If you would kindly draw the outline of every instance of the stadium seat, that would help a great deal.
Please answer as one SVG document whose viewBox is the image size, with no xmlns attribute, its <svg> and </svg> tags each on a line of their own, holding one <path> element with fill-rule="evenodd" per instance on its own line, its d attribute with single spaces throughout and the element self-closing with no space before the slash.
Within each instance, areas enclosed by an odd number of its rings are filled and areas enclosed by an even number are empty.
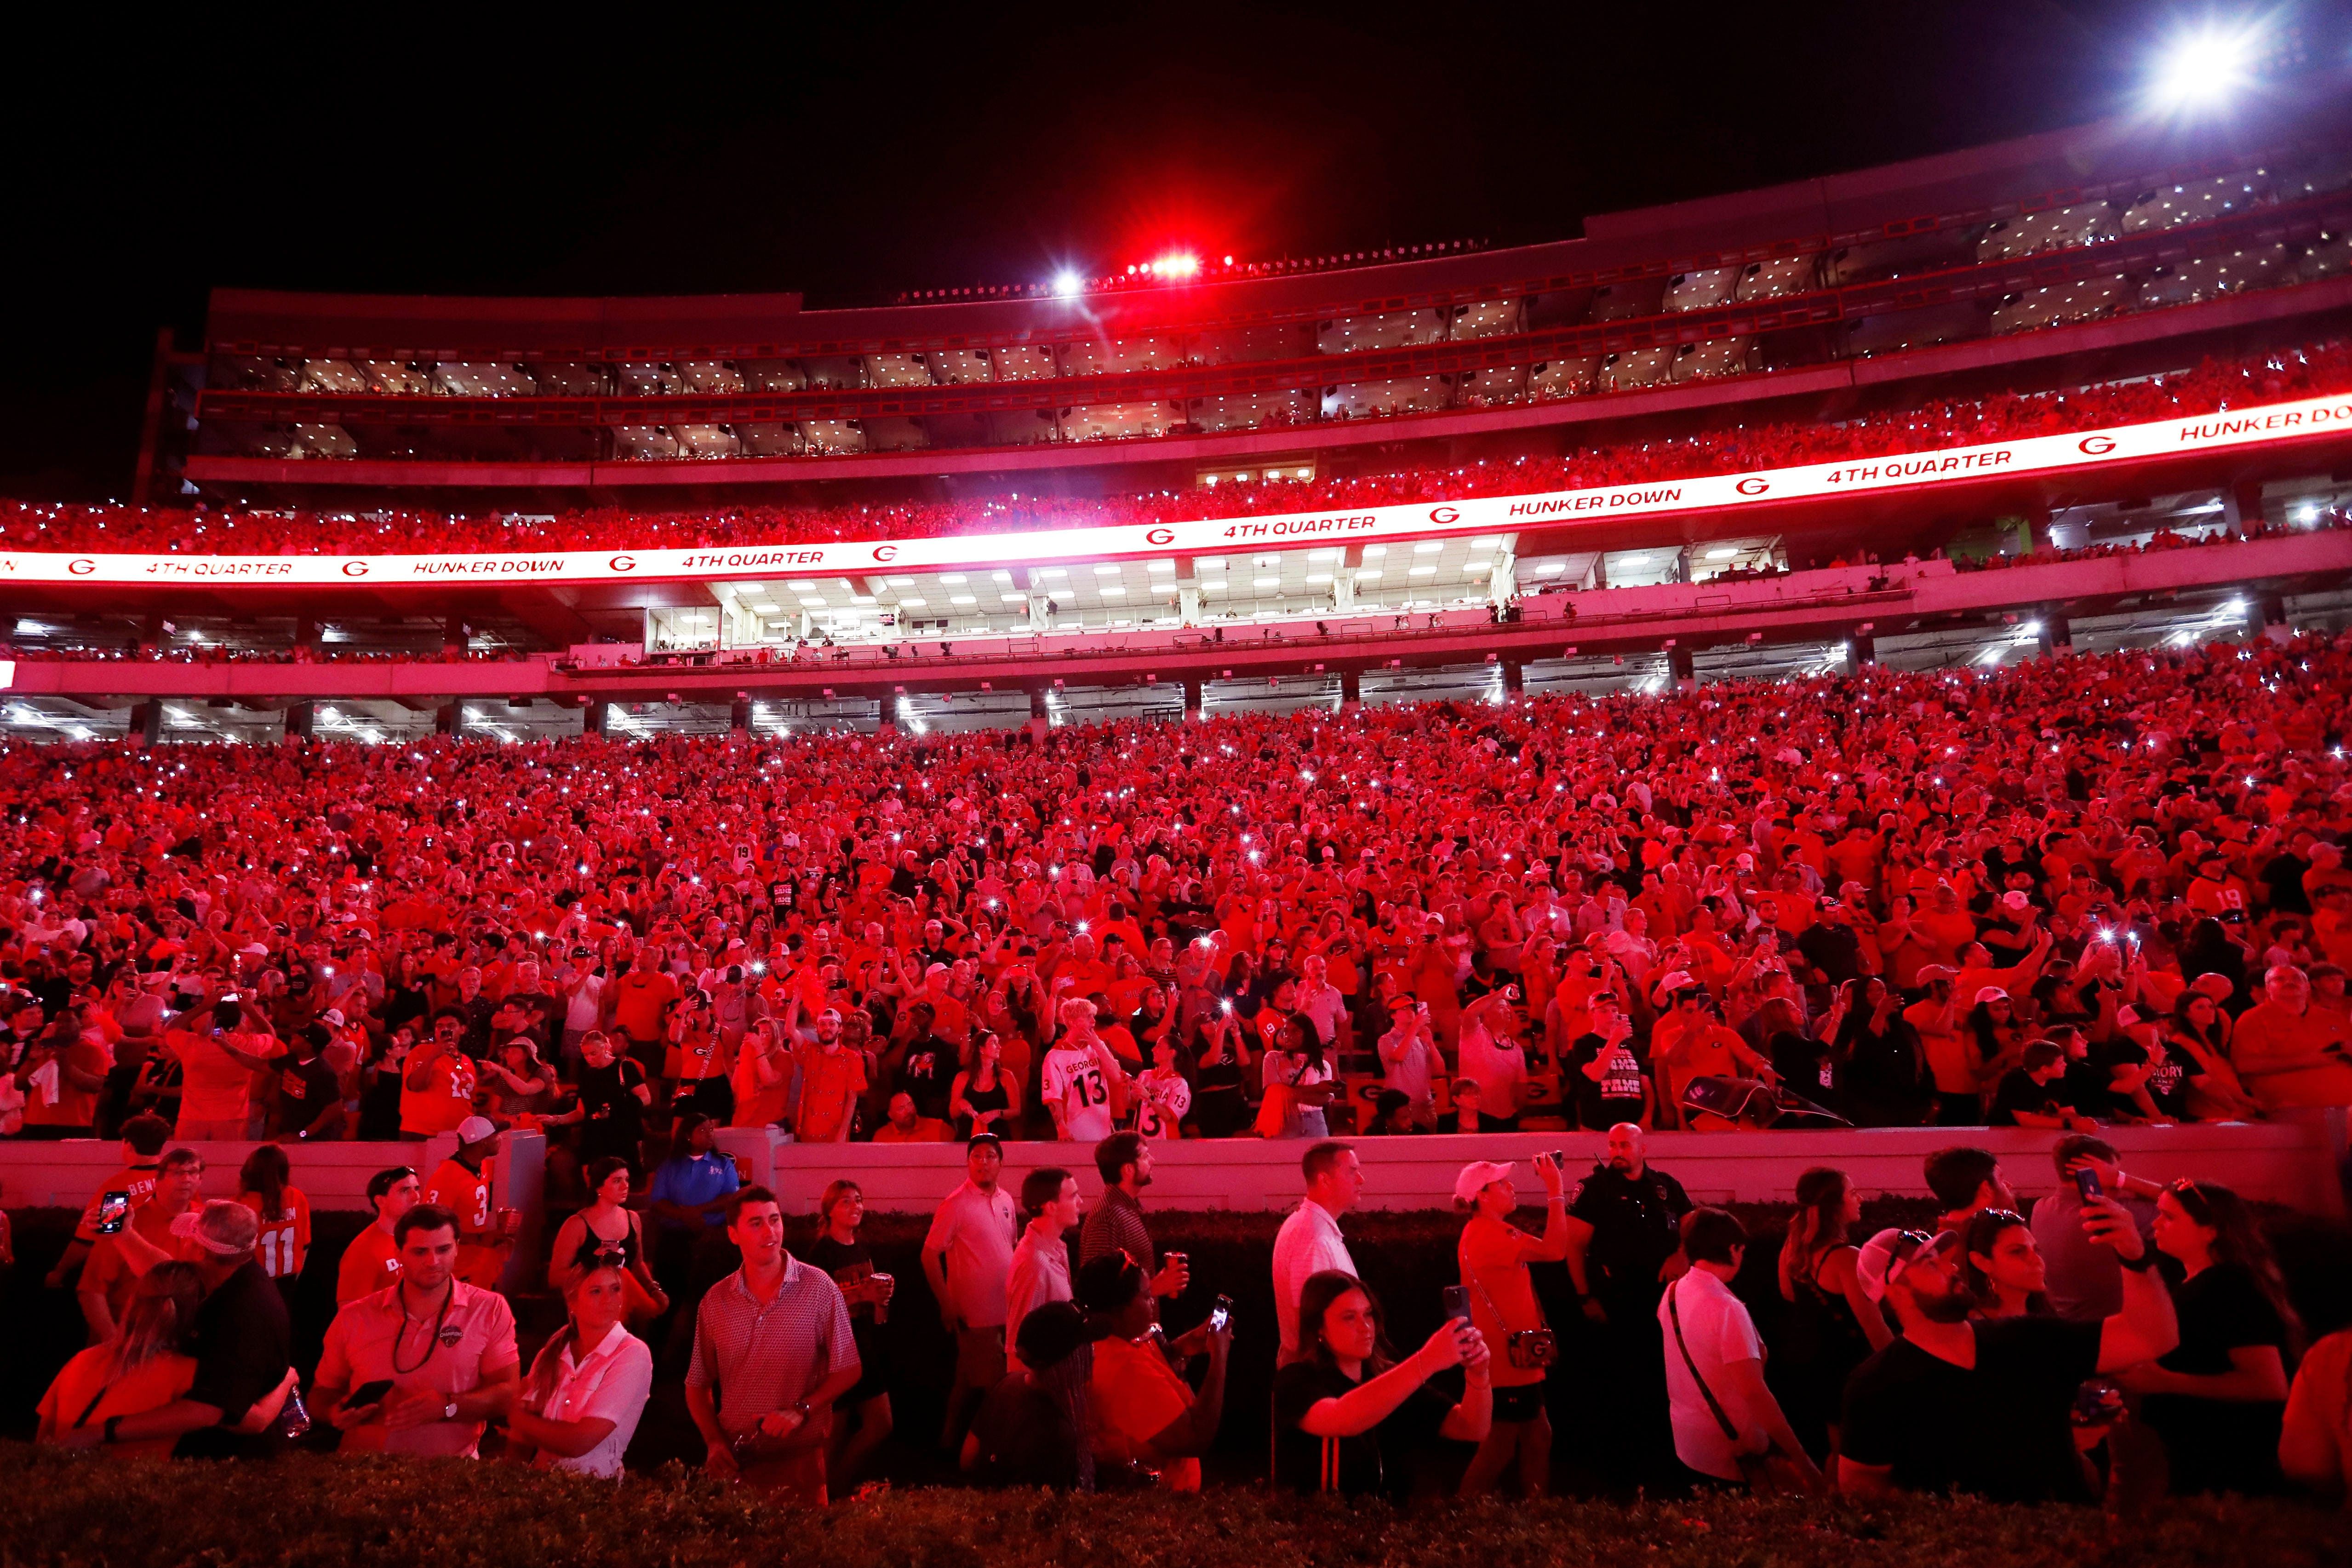
<svg viewBox="0 0 2352 1568">
<path fill-rule="evenodd" d="M 750 457 L 787 457 L 799 455 L 803 448 L 798 428 L 788 423 L 748 423 L 735 427 L 744 455 Z"/>
<path fill-rule="evenodd" d="M 2226 255 L 2197 258 L 2178 266 L 2160 268 L 2141 285 L 2135 308 L 2154 309 L 2195 302 L 2292 279 L 2294 265 L 2284 245 L 2232 252 Z"/>
<path fill-rule="evenodd" d="M 617 394 L 625 396 L 663 396 L 677 395 L 685 390 L 684 381 L 670 365 L 653 363 L 624 363 L 614 367 Z"/>
<path fill-rule="evenodd" d="M 1444 319 L 1433 309 L 1328 320 L 1317 323 L 1317 352 L 1332 354 L 1390 349 L 1440 341 L 1444 335 Z"/>
<path fill-rule="evenodd" d="M 2308 282 L 2342 275 L 2352 267 L 2352 230 L 2328 236 L 2306 248 L 2297 263 L 2296 275 L 2300 280 Z"/>
<path fill-rule="evenodd" d="M 1443 408 L 1450 403 L 1452 388 L 1449 377 L 1433 375 L 1328 386 L 1323 391 L 1321 408 L 1323 418 L 1358 418 Z"/>
<path fill-rule="evenodd" d="M 530 396 L 537 392 L 536 383 L 516 365 L 499 363 L 441 362 L 435 364 L 432 374 L 435 386 L 446 395 L 473 397 Z"/>
<path fill-rule="evenodd" d="M 1528 371 L 1523 366 L 1498 366 L 1486 368 L 1466 375 L 1460 384 L 1461 400 L 1465 405 L 1496 405 L 1523 401 L 1527 394 Z"/>
<path fill-rule="evenodd" d="M 1206 366 L 1297 357 L 1304 352 L 1299 330 L 1291 326 L 1255 327 L 1214 329 L 1196 333 L 1191 339 L 1190 360 L 1193 364 Z"/>
<path fill-rule="evenodd" d="M 1665 285 L 1661 278 L 1632 280 L 1605 285 L 1594 290 L 1589 319 L 1595 323 L 1636 318 L 1655 313 Z"/>
<path fill-rule="evenodd" d="M 675 367 L 686 391 L 696 394 L 730 395 L 746 391 L 746 381 L 734 365 L 723 361 L 710 360 L 680 361 Z"/>
<path fill-rule="evenodd" d="M 995 369 L 995 380 L 1010 382 L 1053 379 L 1057 374 L 1053 350 L 1045 346 L 1017 345 L 995 348 L 988 351 L 989 359 Z"/>
<path fill-rule="evenodd" d="M 929 447 L 929 438 L 923 426 L 915 419 L 899 416 L 877 416 L 861 421 L 868 450 L 916 450 Z"/>
<path fill-rule="evenodd" d="M 2150 190 L 2134 200 L 2122 214 L 2120 232 L 2129 234 L 2168 229 L 2218 217 L 2265 200 L 2270 181 L 2265 171 L 2254 170 Z"/>
<path fill-rule="evenodd" d="M 1207 397 L 1194 400 L 1191 406 L 1191 419 L 1205 433 L 1300 423 L 1312 417 L 1315 406 L 1310 394 L 1296 392 L 1275 393 Z"/>
<path fill-rule="evenodd" d="M 726 426 L 714 424 L 680 424 L 670 427 L 681 457 L 700 459 L 726 458 L 741 455 L 741 443 L 734 432 Z"/>
<path fill-rule="evenodd" d="M 431 395 L 433 386 L 429 376 L 414 366 L 400 361 L 368 361 L 361 363 L 366 378 L 365 391 L 384 395 Z M 543 389 L 562 392 L 564 388 L 550 386 L 545 366 L 537 378 Z"/>
<path fill-rule="evenodd" d="M 863 452 L 866 447 L 864 432 L 855 422 L 842 420 L 814 420 L 801 422 L 798 426 L 804 450 L 823 454 L 845 454 Z"/>
<path fill-rule="evenodd" d="M 1081 441 L 1162 436 L 1182 417 L 1178 405 L 1164 402 L 1087 405 L 1063 409 L 1060 423 L 1064 440 Z"/>
<path fill-rule="evenodd" d="M 297 374 L 297 391 L 337 395 L 359 394 L 368 390 L 368 376 L 359 367 L 347 361 L 333 359 L 303 361 Z"/>
<path fill-rule="evenodd" d="M 612 383 L 605 367 L 600 364 L 575 363 L 547 362 L 534 363 L 530 369 L 542 395 L 576 397 L 604 396 L 610 393 Z"/>
<path fill-rule="evenodd" d="M 621 460 L 660 460 L 676 458 L 679 444 L 668 430 L 659 426 L 620 426 L 614 428 L 614 457 Z"/>
<path fill-rule="evenodd" d="M 1450 337 L 1454 341 L 1473 341 L 1523 332 L 1525 314 L 1523 301 L 1517 300 L 1483 301 L 1452 306 Z"/>
<path fill-rule="evenodd" d="M 1667 313 L 1714 308 L 1730 300 L 1740 282 L 1739 268 L 1727 267 L 1696 270 L 1675 275 L 1669 281 L 1659 308 Z"/>
<path fill-rule="evenodd" d="M 1676 383 L 1703 378 L 1742 374 L 1750 368 L 1748 355 L 1753 339 L 1741 336 L 1684 345 L 1676 350 L 1671 367 L 1671 379 Z"/>
<path fill-rule="evenodd" d="M 1087 376 L 1171 369 L 1180 366 L 1183 360 L 1172 337 L 1140 336 L 1124 339 L 1087 338 L 1071 342 L 1065 350 L 1065 374 L 1070 376 Z"/>
<path fill-rule="evenodd" d="M 227 364 L 233 382 L 241 389 L 267 392 L 292 392 L 298 389 L 299 369 L 269 358 L 240 356 L 228 360 Z"/>
<path fill-rule="evenodd" d="M 1607 392 L 1633 390 L 1659 384 L 1668 379 L 1675 348 L 1662 346 L 1609 355 L 1601 363 L 1596 379 L 1600 390 Z"/>
<path fill-rule="evenodd" d="M 337 459 L 349 459 L 358 456 L 358 448 L 347 431 L 340 424 L 298 424 L 294 426 L 295 442 L 288 453 L 288 457 Z"/>
<path fill-rule="evenodd" d="M 984 350 L 946 350 L 929 353 L 923 356 L 934 382 L 939 384 L 984 384 L 993 380 L 993 373 Z"/>
<path fill-rule="evenodd" d="M 804 390 L 807 384 L 806 375 L 796 363 L 787 360 L 740 361 L 739 367 L 744 376 L 747 389 L 755 392 L 788 393 Z"/>
<path fill-rule="evenodd" d="M 2105 202 L 2091 202 L 2047 210 L 1993 224 L 1977 243 L 1976 258 L 1980 263 L 2011 259 L 2052 249 L 2080 247 L 2116 237 L 2119 229 L 2114 209 Z"/>
<path fill-rule="evenodd" d="M 1815 255 L 1750 263 L 1741 270 L 1734 299 L 1740 302 L 1778 298 L 1807 292 L 1817 285 L 1820 259 Z"/>
<path fill-rule="evenodd" d="M 2119 275 L 2084 279 L 2037 289 L 2007 299 L 1992 312 L 1991 332 L 2000 335 L 2107 315 L 2118 309 L 2126 297 L 2128 286 L 2126 278 Z"/>
<path fill-rule="evenodd" d="M 908 353 L 867 355 L 865 360 L 866 384 L 883 388 L 931 385 L 935 384 L 930 371 L 922 355 Z"/>
<path fill-rule="evenodd" d="M 1527 389 L 1530 395 L 1541 398 L 1554 398 L 1581 395 L 1592 391 L 1599 361 L 1597 356 L 1575 356 L 1552 360 L 1531 366 L 1528 374 Z"/>
<path fill-rule="evenodd" d="M 801 362 L 807 389 L 847 390 L 860 389 L 866 384 L 865 363 L 862 358 L 853 356 L 808 357 Z"/>
</svg>

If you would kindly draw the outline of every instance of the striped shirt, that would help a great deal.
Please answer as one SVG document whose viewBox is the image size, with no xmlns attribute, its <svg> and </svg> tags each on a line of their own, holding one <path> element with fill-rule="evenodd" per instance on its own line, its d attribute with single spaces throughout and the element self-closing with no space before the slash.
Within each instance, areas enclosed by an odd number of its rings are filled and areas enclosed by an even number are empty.
<svg viewBox="0 0 2352 1568">
<path fill-rule="evenodd" d="M 828 1274 L 785 1255 L 783 1279 L 773 1300 L 762 1307 L 749 1289 L 740 1268 L 707 1293 L 698 1309 L 688 1387 L 708 1391 L 716 1384 L 719 1423 L 730 1434 L 740 1434 L 761 1415 L 794 1405 L 834 1373 L 861 1364 L 844 1297 Z"/>
<path fill-rule="evenodd" d="M 1139 1203 L 1122 1187 L 1108 1186 L 1098 1205 L 1086 1215 L 1081 1230 L 1080 1267 L 1101 1257 L 1123 1253 L 1150 1274 L 1157 1272 L 1156 1255 L 1147 1230 Z"/>
</svg>

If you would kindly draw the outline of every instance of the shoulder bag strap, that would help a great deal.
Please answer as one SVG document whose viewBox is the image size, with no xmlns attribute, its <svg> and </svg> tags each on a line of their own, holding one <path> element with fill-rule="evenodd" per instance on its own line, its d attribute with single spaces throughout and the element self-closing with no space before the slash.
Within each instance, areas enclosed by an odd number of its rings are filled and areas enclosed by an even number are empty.
<svg viewBox="0 0 2352 1568">
<path fill-rule="evenodd" d="M 1667 1291 L 1669 1315 L 1678 1349 L 1693 1379 L 1709 1409 L 1728 1440 L 1736 1447 L 1740 1440 L 1740 1434 L 1701 1374 L 1685 1340 L 1678 1310 L 1678 1293 L 1681 1281 L 1677 1280 Z"/>
<path fill-rule="evenodd" d="M 1507 1334 L 1512 1331 L 1507 1320 L 1498 1309 L 1469 1259 L 1466 1244 L 1457 1244 L 1457 1262 L 1464 1277 L 1486 1304 L 1489 1311 Z M 1530 1297 L 1534 1299 L 1539 1327 L 1549 1331 L 1549 1321 L 1540 1302 L 1530 1286 Z"/>
</svg>

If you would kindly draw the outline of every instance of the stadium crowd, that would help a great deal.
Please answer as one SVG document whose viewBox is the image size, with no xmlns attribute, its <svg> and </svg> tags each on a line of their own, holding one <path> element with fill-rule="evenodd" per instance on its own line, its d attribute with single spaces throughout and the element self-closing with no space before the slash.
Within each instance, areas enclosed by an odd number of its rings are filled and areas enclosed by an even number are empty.
<svg viewBox="0 0 2352 1568">
<path fill-rule="evenodd" d="M 1851 418 L 1746 424 L 1694 435 L 1454 467 L 1416 466 L 1377 474 L 1320 476 L 1311 480 L 1155 491 L 1122 497 L 1035 496 L 850 504 L 765 504 L 696 512 L 586 511 L 551 517 L 154 509 L 6 503 L 0 506 L 0 550 L 150 552 L 192 553 L 382 553 L 726 547 L 1121 525 L 1351 508 L 1643 482 L 1975 445 L 2293 399 L 2352 388 L 2352 342 L 2332 339 L 2300 350 L 2228 361 L 2209 360 L 2174 375 L 2042 393 L 1945 401 Z"/>
<path fill-rule="evenodd" d="M 2128 1178 L 2101 1128 L 2351 1105 L 2352 773 L 2343 757 L 2352 637 L 2040 660 L 1989 673 L 1895 673 L 1614 697 L 951 736 L 277 748 L 17 746 L 0 751 L 0 1116 L 18 1138 L 121 1137 L 126 1155 L 49 1281 L 75 1290 L 90 1341 L 43 1402 L 51 1440 L 153 1452 L 260 1454 L 315 1420 L 355 1449 L 473 1456 L 492 1422 L 534 1463 L 616 1474 L 670 1342 L 710 1470 L 813 1502 L 853 1481 L 889 1437 L 891 1368 L 865 1351 L 897 1288 L 863 1248 L 856 1184 L 827 1189 L 816 1244 L 789 1252 L 782 1206 L 714 1148 L 713 1125 L 787 1126 L 800 1142 L 961 1140 L 969 1179 L 943 1197 L 920 1260 L 957 1361 L 941 1441 L 978 1479 L 1196 1487 L 1223 1416 L 1230 1317 L 1162 1333 L 1158 1303 L 1186 1296 L 1190 1261 L 1153 1248 L 1144 1201 L 1155 1153 L 1183 1136 L 1297 1138 L 1307 1192 L 1274 1245 L 1276 1477 L 1303 1489 L 1401 1492 L 1437 1446 L 1475 1443 L 1463 1487 L 1546 1484 L 1558 1333 L 1530 1269 L 1559 1264 L 1626 1396 L 1664 1410 L 1689 1480 L 2085 1500 L 2113 1479 L 2100 1442 L 2127 1426 L 2154 1434 L 2178 1489 L 2256 1489 L 2342 1479 L 2349 1337 L 2305 1347 L 2258 1224 L 2226 1187 Z M 1792 1325 L 1771 1376 L 1737 1278 L 1748 1232 L 1646 1163 L 1647 1131 L 1824 1123 L 2046 1128 L 2064 1185 L 2023 1218 L 1991 1157 L 1958 1144 L 1927 1163 L 1943 1226 L 1858 1237 L 1851 1183 L 1809 1173 L 1778 1276 Z M 1513 1166 L 1475 1161 L 1458 1176 L 1460 1296 L 1433 1336 L 1396 1354 L 1340 1223 L 1362 1190 L 1358 1137 L 1573 1126 L 1607 1131 L 1607 1156 L 1580 1184 L 1538 1158 L 1545 1224 L 1519 1230 Z M 390 1165 L 369 1187 L 377 1219 L 340 1259 L 336 1313 L 306 1390 L 293 1373 L 286 1297 L 310 1238 L 288 1150 L 339 1136 L 418 1142 L 444 1133 L 457 1149 L 432 1171 Z M 526 1369 L 509 1298 L 522 1217 L 496 1205 L 499 1139 L 539 1130 L 577 1209 L 543 1261 L 567 1317 Z M 198 1202 L 205 1142 L 252 1140 L 236 1200 Z M 1063 1162 L 999 1185 L 1008 1142 Z"/>
</svg>

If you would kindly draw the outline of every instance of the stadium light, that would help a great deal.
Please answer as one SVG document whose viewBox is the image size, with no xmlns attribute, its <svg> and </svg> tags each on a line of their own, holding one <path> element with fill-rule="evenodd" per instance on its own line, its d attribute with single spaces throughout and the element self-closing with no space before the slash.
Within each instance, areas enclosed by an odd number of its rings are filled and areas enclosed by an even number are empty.
<svg viewBox="0 0 2352 1568">
<path fill-rule="evenodd" d="M 2168 47 L 2156 76 L 2156 95 L 2163 105 L 2177 109 L 2210 108 L 2217 105 L 2245 83 L 2254 50 L 2255 30 L 2251 25 L 2234 32 L 2210 25 L 2179 37 Z"/>
<path fill-rule="evenodd" d="M 1197 275 L 1201 268 L 1201 259 L 1196 254 L 1181 253 L 1159 259 L 1156 268 L 1158 275 L 1171 277 L 1190 277 Z M 1148 266 L 1147 270 L 1154 269 Z"/>
<path fill-rule="evenodd" d="M 1083 281 L 1075 270 L 1065 269 L 1056 275 L 1053 286 L 1054 291 L 1058 297 L 1072 297 L 1082 291 Z"/>
</svg>

